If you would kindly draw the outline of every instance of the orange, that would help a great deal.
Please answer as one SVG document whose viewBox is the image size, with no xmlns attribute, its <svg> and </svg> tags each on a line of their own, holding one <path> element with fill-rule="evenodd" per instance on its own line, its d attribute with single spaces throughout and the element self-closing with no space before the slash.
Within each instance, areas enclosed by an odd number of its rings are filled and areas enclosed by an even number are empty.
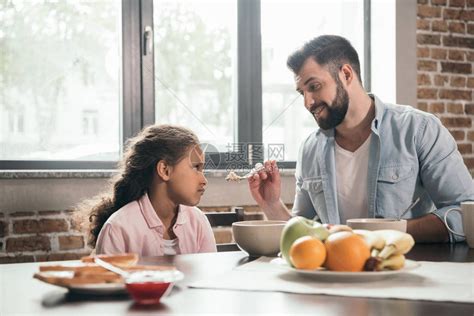
<svg viewBox="0 0 474 316">
<path fill-rule="evenodd" d="M 370 256 L 370 249 L 366 242 L 359 236 L 351 232 L 343 231 L 344 232 L 339 232 L 329 235 L 325 242 L 325 246 L 327 251 L 327 256 L 325 264 L 326 268 L 333 271 L 339 271 L 358 272 L 363 270 L 366 261 Z"/>
<path fill-rule="evenodd" d="M 324 262 L 326 258 L 326 250 L 324 245 L 319 239 L 309 236 L 304 236 L 295 240 L 295 241 L 290 248 L 289 254 L 290 260 L 294 267 L 298 269 L 302 269 L 313 270 L 319 268 Z"/>
</svg>

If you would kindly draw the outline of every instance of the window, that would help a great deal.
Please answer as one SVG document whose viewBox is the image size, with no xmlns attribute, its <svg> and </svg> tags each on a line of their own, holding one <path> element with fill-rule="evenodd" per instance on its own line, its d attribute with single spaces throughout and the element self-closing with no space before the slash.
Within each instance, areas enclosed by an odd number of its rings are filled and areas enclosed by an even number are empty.
<svg viewBox="0 0 474 316">
<path fill-rule="evenodd" d="M 155 105 L 157 122 L 171 122 L 188 126 L 197 132 L 202 141 L 213 144 L 218 150 L 236 153 L 228 159 L 224 156 L 219 157 L 221 166 L 240 161 L 248 163 L 250 150 L 255 159 L 269 158 L 295 162 L 300 142 L 316 127 L 314 120 L 302 105 L 302 99 L 295 91 L 292 73 L 286 68 L 286 57 L 307 40 L 324 33 L 339 34 L 349 39 L 360 53 L 363 70 L 364 62 L 364 32 L 354 32 L 355 28 L 364 30 L 364 1 L 269 0 L 253 1 L 230 1 L 154 0 L 155 62 Z M 246 110 L 249 118 L 255 118 L 255 122 L 247 124 L 240 116 Z M 250 55 L 256 56 L 260 59 L 253 64 Z M 245 49 L 250 49 L 251 53 L 244 58 Z M 241 130 L 252 130 L 246 136 Z M 248 86 L 242 85 L 242 81 L 248 81 Z M 236 34 L 248 35 L 244 39 Z M 238 25 L 238 31 L 233 30 L 234 25 Z M 247 92 L 251 86 L 256 90 Z M 255 69 L 261 70 L 255 76 Z"/>
<path fill-rule="evenodd" d="M 290 167 L 294 166 L 300 142 L 317 126 L 302 105 L 302 99 L 295 91 L 292 74 L 286 67 L 286 57 L 305 41 L 324 33 L 340 34 L 350 39 L 360 54 L 362 66 L 367 62 L 367 32 L 361 32 L 366 25 L 368 0 L 152 0 L 28 1 L 0 0 L 0 122 L 0 169 L 19 168 L 113 168 L 121 153 L 122 143 L 146 125 L 156 123 L 180 124 L 192 128 L 207 146 L 212 168 L 236 167 L 235 162 L 247 167 L 264 158 L 273 158 Z M 8 136 L 11 131 L 22 135 L 21 146 L 19 139 Z"/>
<path fill-rule="evenodd" d="M 272 154 L 271 147 L 278 145 L 284 150 L 283 161 L 296 161 L 299 145 L 316 127 L 315 121 L 304 107 L 302 97 L 296 92 L 292 74 L 286 67 L 287 56 L 308 40 L 323 34 L 336 34 L 348 38 L 359 54 L 363 70 L 364 58 L 364 32 L 354 32 L 354 30 L 364 30 L 364 3 L 360 1 L 334 0 L 295 0 L 291 1 L 273 0 L 261 0 L 262 52 L 262 74 L 263 122 L 262 126 L 263 142 L 269 149 L 265 152 L 269 158 L 279 158 Z"/>
<path fill-rule="evenodd" d="M 51 1 L 24 1 L 0 0 L 0 114 L 6 114 L 8 124 L 2 125 L 0 135 L 0 164 L 8 166 L 7 161 L 20 162 L 19 167 L 26 167 L 34 161 L 53 161 L 102 160 L 107 149 L 108 160 L 115 161 L 120 157 L 120 132 L 121 84 L 120 79 L 121 39 L 121 3 L 113 0 L 79 1 L 73 0 Z M 98 129 L 102 122 L 106 122 L 107 129 Z M 12 135 L 22 134 L 21 139 Z"/>
<path fill-rule="evenodd" d="M 156 121 L 183 125 L 192 129 L 199 137 L 202 142 L 214 144 L 220 151 L 225 151 L 227 144 L 234 143 L 234 113 L 236 108 L 237 52 L 236 48 L 237 34 L 237 1 L 233 0 L 224 1 L 218 0 L 211 1 L 181 0 L 155 0 L 153 4 L 155 75 L 155 99 Z"/>
</svg>

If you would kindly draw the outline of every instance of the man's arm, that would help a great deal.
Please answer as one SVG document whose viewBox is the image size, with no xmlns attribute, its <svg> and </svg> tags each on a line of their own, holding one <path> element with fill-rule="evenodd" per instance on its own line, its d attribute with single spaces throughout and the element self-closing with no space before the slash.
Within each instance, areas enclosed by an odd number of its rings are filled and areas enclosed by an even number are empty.
<svg viewBox="0 0 474 316">
<path fill-rule="evenodd" d="M 474 187 L 471 175 L 464 163 L 461 155 L 457 149 L 457 145 L 454 139 L 446 128 L 442 125 L 438 119 L 432 116 L 426 118 L 423 130 L 419 131 L 418 136 L 417 143 L 421 180 L 424 186 L 436 207 L 430 217 L 424 216 L 415 220 L 411 226 L 419 231 L 411 231 L 425 241 L 430 241 L 434 242 L 444 240 L 444 235 L 448 234 L 450 242 L 460 241 L 464 239 L 448 233 L 443 221 L 446 213 L 448 209 L 458 206 L 461 202 L 469 200 L 474 200 Z M 458 232 L 462 232 L 462 221 L 459 214 L 450 214 L 447 218 L 449 226 Z M 422 237 L 425 233 L 426 237 Z"/>
<path fill-rule="evenodd" d="M 260 207 L 269 220 L 288 220 L 291 216 L 291 214 L 283 203 L 280 198 L 281 192 L 281 180 L 279 170 L 276 161 L 266 161 L 264 164 L 265 168 L 261 171 L 248 179 L 249 187 L 252 196 Z"/>
<path fill-rule="evenodd" d="M 407 225 L 407 232 L 412 235 L 417 243 L 430 242 L 445 242 L 449 241 L 449 233 L 444 224 L 440 218 L 433 214 L 428 214 L 418 218 L 408 220 Z"/>
<path fill-rule="evenodd" d="M 317 216 L 311 201 L 307 193 L 301 189 L 302 183 L 302 179 L 299 175 L 298 168 L 296 174 L 296 191 L 293 210 L 294 211 L 293 215 L 290 211 L 280 199 L 281 189 L 281 182 L 280 175 L 276 161 L 267 161 L 265 164 L 265 170 L 260 172 L 252 177 L 248 179 L 250 191 L 252 196 L 260 207 L 269 220 L 282 220 L 286 221 L 295 215 L 317 220 Z"/>
<path fill-rule="evenodd" d="M 287 207 L 285 205 L 280 199 L 277 204 L 271 205 L 266 205 L 262 206 L 262 210 L 265 214 L 269 220 L 281 220 L 286 221 L 291 218 L 291 214 Z"/>
</svg>

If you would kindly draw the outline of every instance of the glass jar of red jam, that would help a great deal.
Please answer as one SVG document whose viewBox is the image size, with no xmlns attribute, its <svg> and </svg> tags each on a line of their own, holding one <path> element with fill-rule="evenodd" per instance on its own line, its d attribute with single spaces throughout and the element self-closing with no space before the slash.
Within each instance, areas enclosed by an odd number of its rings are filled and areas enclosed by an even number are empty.
<svg viewBox="0 0 474 316">
<path fill-rule="evenodd" d="M 184 274 L 177 270 L 164 270 L 160 271 L 152 270 L 142 271 L 132 272 L 125 280 L 126 287 L 129 293 L 136 303 L 149 305 L 150 304 L 157 304 L 163 296 L 168 294 L 174 283 L 184 278 Z"/>
</svg>

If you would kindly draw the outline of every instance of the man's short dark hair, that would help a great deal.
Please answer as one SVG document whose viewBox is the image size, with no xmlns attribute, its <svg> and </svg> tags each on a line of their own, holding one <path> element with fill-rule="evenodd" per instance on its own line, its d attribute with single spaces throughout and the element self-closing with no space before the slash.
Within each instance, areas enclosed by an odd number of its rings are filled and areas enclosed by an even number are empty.
<svg viewBox="0 0 474 316">
<path fill-rule="evenodd" d="M 287 66 L 296 74 L 300 71 L 305 61 L 311 56 L 316 62 L 322 66 L 328 66 L 331 75 L 336 79 L 337 74 L 343 64 L 350 64 L 356 74 L 358 79 L 362 83 L 360 72 L 360 64 L 357 52 L 348 40 L 340 36 L 332 35 L 321 35 L 304 44 L 302 48 L 296 51 L 288 57 Z"/>
</svg>

